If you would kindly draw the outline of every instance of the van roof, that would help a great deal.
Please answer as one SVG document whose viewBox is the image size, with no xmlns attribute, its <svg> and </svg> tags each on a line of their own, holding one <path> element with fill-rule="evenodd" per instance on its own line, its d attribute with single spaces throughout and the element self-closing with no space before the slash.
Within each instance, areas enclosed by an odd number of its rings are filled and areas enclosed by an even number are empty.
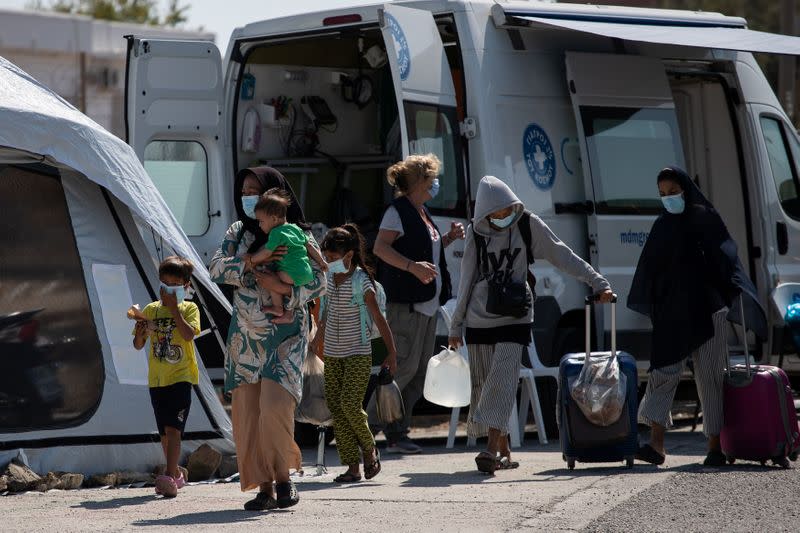
<svg viewBox="0 0 800 533">
<path fill-rule="evenodd" d="M 480 6 L 488 12 L 494 6 L 500 7 L 507 16 L 534 16 L 542 18 L 553 18 L 639 24 L 655 24 L 746 27 L 746 22 L 743 18 L 726 16 L 718 13 L 695 11 L 594 5 L 588 4 L 556 4 L 537 1 L 513 0 L 500 1 L 488 0 L 405 0 L 389 3 L 417 8 L 434 12 L 452 12 L 463 11 Z M 362 24 L 377 23 L 377 9 L 388 3 L 379 1 L 372 2 L 355 0 L 354 5 L 260 20 L 235 29 L 231 37 L 231 43 L 238 39 L 286 33 L 309 31 L 324 28 L 324 19 L 344 15 L 360 15 Z"/>
</svg>

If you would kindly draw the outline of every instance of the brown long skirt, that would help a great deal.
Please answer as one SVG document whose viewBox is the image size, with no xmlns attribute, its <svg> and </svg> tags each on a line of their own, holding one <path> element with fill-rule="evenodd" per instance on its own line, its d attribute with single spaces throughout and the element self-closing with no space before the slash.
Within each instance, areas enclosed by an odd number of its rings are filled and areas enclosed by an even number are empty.
<svg viewBox="0 0 800 533">
<path fill-rule="evenodd" d="M 274 481 L 287 481 L 290 469 L 300 470 L 302 458 L 300 450 L 294 440 L 294 416 L 296 405 L 295 398 L 283 387 L 271 379 L 263 379 L 257 383 L 240 385 L 232 391 L 232 415 L 233 435 L 236 446 L 241 490 L 246 491 Z"/>
</svg>

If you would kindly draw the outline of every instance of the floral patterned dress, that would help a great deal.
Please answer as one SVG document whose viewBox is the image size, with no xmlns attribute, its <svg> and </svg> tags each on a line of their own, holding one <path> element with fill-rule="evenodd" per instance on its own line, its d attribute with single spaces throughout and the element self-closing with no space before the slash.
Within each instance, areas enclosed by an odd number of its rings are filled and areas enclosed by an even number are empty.
<svg viewBox="0 0 800 533">
<path fill-rule="evenodd" d="M 211 260 L 209 268 L 213 282 L 234 286 L 233 313 L 228 335 L 225 362 L 225 390 L 230 391 L 244 383 L 256 383 L 262 379 L 270 379 L 282 385 L 299 403 L 302 395 L 302 367 L 307 351 L 310 315 L 306 303 L 323 295 L 326 289 L 326 276 L 315 262 L 311 261 L 315 279 L 309 284 L 294 288 L 287 307 L 295 311 L 295 321 L 289 324 L 273 324 L 267 315 L 261 311 L 261 305 L 270 303 L 262 300 L 262 294 L 268 298 L 268 291 L 259 291 L 254 276 L 249 272 L 242 275 L 245 265 L 242 258 L 254 240 L 253 234 L 243 230 L 241 221 L 237 221 L 229 227 L 221 246 Z M 309 232 L 309 240 L 314 246 L 319 247 Z"/>
</svg>

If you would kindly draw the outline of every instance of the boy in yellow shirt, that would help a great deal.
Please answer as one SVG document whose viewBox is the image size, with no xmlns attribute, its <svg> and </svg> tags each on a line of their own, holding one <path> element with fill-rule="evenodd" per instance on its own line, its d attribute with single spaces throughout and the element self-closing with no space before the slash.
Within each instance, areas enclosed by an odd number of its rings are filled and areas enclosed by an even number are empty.
<svg viewBox="0 0 800 533">
<path fill-rule="evenodd" d="M 135 313 L 136 322 L 133 345 L 136 349 L 142 349 L 149 337 L 148 378 L 151 400 L 166 460 L 166 473 L 156 479 L 156 494 L 173 498 L 186 482 L 178 468 L 181 446 L 181 441 L 191 402 L 192 385 L 197 384 L 199 372 L 194 349 L 193 339 L 200 331 L 199 309 L 195 303 L 183 301 L 186 290 L 190 284 L 193 266 L 189 260 L 176 256 L 166 258 L 159 266 L 160 300 L 150 303 L 139 313 Z"/>
</svg>

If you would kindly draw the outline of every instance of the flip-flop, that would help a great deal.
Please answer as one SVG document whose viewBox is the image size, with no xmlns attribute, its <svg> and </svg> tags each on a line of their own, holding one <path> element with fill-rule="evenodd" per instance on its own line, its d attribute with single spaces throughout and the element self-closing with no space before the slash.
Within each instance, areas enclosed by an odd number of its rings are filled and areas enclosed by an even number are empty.
<svg viewBox="0 0 800 533">
<path fill-rule="evenodd" d="M 515 469 L 520 466 L 519 462 L 515 461 L 511 461 L 509 457 L 503 455 L 497 462 L 496 470 Z"/>
<path fill-rule="evenodd" d="M 344 472 L 346 473 L 341 474 L 335 478 L 334 477 L 334 482 L 339 483 L 354 483 L 362 481 L 361 475 L 352 474 L 348 471 Z"/>
<path fill-rule="evenodd" d="M 478 454 L 475 458 L 476 463 L 478 471 L 489 474 L 493 474 L 497 468 L 499 461 L 490 452 L 483 451 Z"/>
<path fill-rule="evenodd" d="M 636 459 L 649 463 L 656 465 L 662 465 L 665 461 L 665 455 L 658 452 L 649 444 L 644 445 L 640 446 L 635 456 Z"/>
<path fill-rule="evenodd" d="M 364 478 L 367 480 L 374 478 L 381 470 L 380 454 L 377 448 L 375 448 L 375 459 L 370 463 L 364 465 Z"/>
</svg>

